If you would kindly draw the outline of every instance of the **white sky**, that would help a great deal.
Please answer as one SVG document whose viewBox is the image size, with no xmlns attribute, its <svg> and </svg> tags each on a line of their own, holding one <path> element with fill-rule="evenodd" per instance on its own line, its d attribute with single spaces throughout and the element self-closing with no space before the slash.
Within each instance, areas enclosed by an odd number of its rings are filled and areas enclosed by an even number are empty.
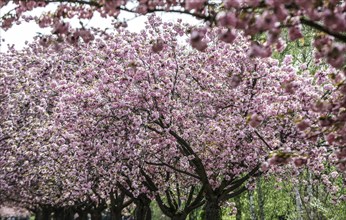
<svg viewBox="0 0 346 220">
<path fill-rule="evenodd" d="M 0 34 L 2 41 L 0 47 L 0 52 L 6 52 L 8 49 L 8 45 L 13 45 L 17 49 L 22 49 L 25 45 L 25 41 L 32 42 L 34 37 L 38 35 L 38 33 L 47 34 L 51 32 L 51 28 L 44 28 L 46 29 L 39 28 L 37 24 L 33 22 L 28 23 L 24 22 L 19 25 L 14 25 L 13 27 L 6 31 L 0 29 Z M 183 21 L 193 24 L 197 24 L 201 22 L 190 16 L 186 15 L 163 13 L 158 13 L 158 15 L 162 17 L 164 21 L 173 21 L 179 18 L 183 19 Z M 112 29 L 111 18 L 105 19 L 95 14 L 92 20 L 87 22 L 87 26 L 92 27 L 108 28 Z M 146 20 L 146 16 L 141 16 L 133 19 L 128 22 L 128 29 L 132 31 L 138 32 L 144 28 L 144 23 Z M 134 17 L 134 14 L 126 13 L 122 12 L 120 16 L 120 20 L 125 18 L 130 19 Z M 41 9 L 37 9 L 30 14 L 34 16 L 38 16 L 45 10 Z M 73 26 L 80 27 L 78 19 L 70 21 Z M 3 13 L 7 11 L 5 7 L 5 9 L 1 9 Z"/>
</svg>

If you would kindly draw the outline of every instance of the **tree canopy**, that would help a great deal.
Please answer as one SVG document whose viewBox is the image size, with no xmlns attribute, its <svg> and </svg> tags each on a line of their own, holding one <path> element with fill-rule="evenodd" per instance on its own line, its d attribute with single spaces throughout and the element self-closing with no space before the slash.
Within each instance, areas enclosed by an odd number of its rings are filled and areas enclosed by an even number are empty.
<svg viewBox="0 0 346 220">
<path fill-rule="evenodd" d="M 345 82 L 346 38 L 346 2 L 339 1 L 268 0 L 264 1 L 230 0 L 221 2 L 201 0 L 173 1 L 118 1 L 114 0 L 89 1 L 0 1 L 1 9 L 11 4 L 15 9 L 1 15 L 1 28 L 7 30 L 16 22 L 35 20 L 42 27 L 52 27 L 52 35 L 44 36 L 24 49 L 0 54 L 0 148 L 0 203 L 11 202 L 35 212 L 37 219 L 48 219 L 53 212 L 56 219 L 72 219 L 77 212 L 80 219 L 86 219 L 87 212 L 95 219 L 100 219 L 103 210 L 110 210 L 113 219 L 121 219 L 122 209 L 135 205 L 135 219 L 152 219 L 151 204 L 154 200 L 163 214 L 173 219 L 185 219 L 202 206 L 204 210 L 204 219 L 221 219 L 224 204 L 254 187 L 254 180 L 260 176 L 269 178 L 273 173 L 283 179 L 288 172 L 293 182 L 306 174 L 310 183 L 305 184 L 309 199 L 313 195 L 311 175 L 316 175 L 331 197 L 336 200 L 343 200 L 339 186 L 344 186 L 346 166 L 346 86 Z M 139 15 L 160 11 L 189 14 L 205 21 L 203 26 L 194 27 L 181 22 L 164 22 L 157 16 L 149 16 L 145 29 L 139 33 L 131 33 L 125 29 L 126 23 L 117 23 L 115 33 L 107 34 L 86 26 L 82 22 L 91 19 L 95 13 L 116 19 L 125 10 Z M 292 55 L 280 56 L 280 61 L 271 57 L 273 52 L 282 53 L 289 42 L 311 40 L 316 57 L 313 69 L 310 61 L 294 62 Z M 26 14 L 38 7 L 47 7 L 53 4 L 54 10 L 35 17 Z M 298 214 L 303 207 L 299 190 L 294 186 Z M 82 20 L 81 28 L 71 27 L 68 22 L 72 17 Z M 312 31 L 308 34 L 301 30 L 303 26 Z"/>
</svg>

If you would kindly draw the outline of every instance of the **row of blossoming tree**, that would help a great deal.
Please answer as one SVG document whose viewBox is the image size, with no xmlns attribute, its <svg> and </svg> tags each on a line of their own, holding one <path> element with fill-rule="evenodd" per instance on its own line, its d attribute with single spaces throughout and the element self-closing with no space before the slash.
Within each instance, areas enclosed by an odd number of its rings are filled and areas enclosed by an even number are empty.
<svg viewBox="0 0 346 220">
<path fill-rule="evenodd" d="M 343 134 L 345 120 L 344 106 L 334 105 L 344 99 L 344 76 L 342 71 L 326 66 L 314 77 L 304 64 L 298 67 L 293 65 L 291 57 L 286 57 L 282 62 L 269 58 L 256 58 L 252 56 L 254 49 L 252 43 L 235 32 L 234 44 L 228 44 L 218 39 L 225 29 L 195 29 L 183 23 L 162 23 L 159 18 L 151 16 L 145 29 L 138 35 L 120 28 L 114 36 L 109 36 L 107 40 L 98 39 L 87 44 L 70 45 L 66 44 L 57 51 L 55 46 L 42 47 L 38 44 L 33 44 L 21 51 L 12 50 L 6 54 L 1 54 L 0 79 L 1 99 L 0 144 L 2 152 L 0 156 L 0 202 L 10 202 L 34 211 L 37 219 L 49 219 L 53 212 L 56 219 L 71 219 L 77 212 L 80 219 L 86 219 L 89 212 L 93 219 L 100 219 L 102 211 L 109 209 L 114 219 L 121 219 L 121 210 L 134 203 L 136 219 L 151 219 L 150 203 L 155 200 L 163 214 L 173 219 L 185 219 L 195 208 L 204 207 L 206 219 L 221 219 L 221 207 L 230 199 L 247 190 L 246 182 L 253 177 L 273 172 L 285 174 L 285 169 L 299 170 L 303 167 L 319 172 L 327 161 L 345 171 L 345 149 L 338 150 L 332 145 L 341 146 L 345 141 Z M 203 36 L 203 53 L 188 47 L 196 47 L 196 36 Z M 193 38 L 182 43 L 192 31 Z"/>
<path fill-rule="evenodd" d="M 112 0 L 85 0 L 68 1 L 62 0 L 56 1 L 0 0 L 1 16 L 1 28 L 6 30 L 22 22 L 35 21 L 41 28 L 52 27 L 52 36 L 41 36 L 41 44 L 47 46 L 53 44 L 59 50 L 64 43 L 77 44 L 81 39 L 87 43 L 95 39 L 95 35 L 108 36 L 105 32 L 87 26 L 87 22 L 97 14 L 105 18 L 113 18 L 115 28 L 127 26 L 125 21 L 118 21 L 123 12 L 139 15 L 160 12 L 187 14 L 204 21 L 204 27 L 192 28 L 190 36 L 190 45 L 197 50 L 205 51 L 208 46 L 208 38 L 205 34 L 207 30 L 216 26 L 223 27 L 222 31 L 213 36 L 227 43 L 233 43 L 237 36 L 237 30 L 241 30 L 250 40 L 248 56 L 265 57 L 271 56 L 273 50 L 282 51 L 288 41 L 293 41 L 304 37 L 303 26 L 309 27 L 315 32 L 313 44 L 317 60 L 323 58 L 329 64 L 345 73 L 346 55 L 346 2 L 341 0 L 324 1 L 314 0 L 229 0 L 219 1 L 197 0 L 173 1 L 149 0 L 140 1 Z M 346 100 L 345 95 L 346 88 L 343 78 L 335 74 L 335 84 L 339 84 L 336 88 L 338 95 L 326 102 L 321 101 L 319 108 L 325 114 L 322 118 L 324 128 L 318 131 L 329 135 L 329 144 L 340 147 L 341 166 L 345 167 L 345 160 L 346 150 L 342 147 L 346 141 L 344 137 L 345 128 L 344 111 Z M 70 23 L 71 19 L 79 19 L 82 27 L 72 27 Z M 44 9 L 40 16 L 33 16 L 30 12 L 40 8 Z M 154 50 L 160 50 L 163 46 L 163 42 L 159 41 Z M 266 37 L 259 41 L 257 36 L 261 34 Z"/>
</svg>

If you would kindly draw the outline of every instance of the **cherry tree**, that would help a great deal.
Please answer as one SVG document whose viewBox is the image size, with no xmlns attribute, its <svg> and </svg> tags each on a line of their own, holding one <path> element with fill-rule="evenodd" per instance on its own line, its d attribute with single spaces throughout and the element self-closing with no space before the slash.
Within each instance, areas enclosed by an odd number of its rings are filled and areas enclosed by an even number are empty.
<svg viewBox="0 0 346 220">
<path fill-rule="evenodd" d="M 345 118 L 345 99 L 346 101 L 345 92 L 345 75 L 338 72 L 328 71 L 329 74 L 321 73 L 320 72 L 319 79 L 324 86 L 325 86 L 327 90 L 323 98 L 315 104 L 315 110 L 320 113 L 319 122 L 318 122 L 321 129 L 317 129 L 324 134 L 326 143 L 331 146 L 339 149 L 336 155 L 339 165 L 340 170 L 346 171 L 346 154 L 345 145 L 346 141 L 344 135 L 346 127 Z M 330 81 L 327 79 L 329 78 L 333 79 Z"/>
<path fill-rule="evenodd" d="M 136 205 L 137 219 L 150 219 L 150 202 L 155 199 L 164 213 L 172 218 L 183 219 L 195 208 L 205 205 L 205 219 L 221 219 L 221 206 L 229 199 L 247 190 L 245 184 L 247 180 L 271 167 L 289 163 L 292 157 L 296 166 L 304 165 L 316 145 L 306 140 L 314 139 L 312 121 L 319 116 L 320 106 L 311 107 L 331 88 L 315 84 L 314 79 L 304 67 L 296 68 L 288 57 L 281 63 L 269 58 L 258 59 L 247 55 L 254 49 L 249 42 L 239 34 L 232 45 L 221 41 L 217 38 L 225 29 L 220 27 L 213 30 L 198 29 L 198 36 L 203 36 L 205 54 L 192 49 L 199 42 L 184 39 L 195 28 L 181 23 L 163 23 L 158 17 L 152 16 L 147 24 L 146 29 L 139 34 L 134 34 L 122 29 L 106 40 L 98 39 L 91 43 L 61 47 L 60 52 L 53 47 L 43 48 L 35 43 L 23 51 L 2 55 L 1 76 L 2 101 L 1 106 L 1 146 L 7 151 L 0 159 L 6 169 L 1 169 L 1 191 L 6 192 L 6 199 L 13 199 L 19 191 L 24 198 L 21 202 L 51 209 L 74 207 L 83 211 L 93 212 L 100 217 L 100 213 L 109 203 L 116 204 L 116 194 L 121 197 L 116 207 L 122 207 L 133 201 Z M 125 201 L 125 194 L 131 200 Z"/>
<path fill-rule="evenodd" d="M 243 38 L 233 47 L 214 40 L 221 30 L 205 33 L 209 45 L 204 54 L 191 50 L 184 50 L 178 43 L 177 35 L 183 36 L 187 31 L 182 25 L 170 23 L 162 23 L 158 18 L 152 17 L 146 29 L 139 36 L 120 29 L 120 38 L 115 37 L 114 44 L 106 44 L 100 40 L 95 50 L 92 46 L 85 51 L 80 51 L 79 61 L 86 66 L 75 73 L 79 77 L 67 89 L 61 86 L 69 97 L 67 106 L 80 105 L 84 112 L 99 117 L 104 124 L 109 118 L 130 121 L 131 128 L 136 131 L 130 142 L 132 146 L 136 146 L 132 158 L 138 158 L 131 165 L 131 170 L 136 170 L 144 176 L 144 184 L 152 191 L 159 190 L 159 178 L 152 178 L 160 173 L 150 166 L 165 166 L 179 173 L 195 178 L 203 189 L 205 196 L 206 219 L 220 218 L 220 204 L 247 189 L 241 185 L 258 171 L 259 165 L 271 151 L 280 150 L 290 151 L 299 149 L 303 143 L 307 145 L 293 121 L 300 114 L 308 114 L 311 101 L 318 97 L 321 92 L 313 86 L 308 73 L 299 76 L 296 69 L 288 63 L 280 67 L 277 61 L 269 59 L 265 61 L 248 57 L 249 46 Z M 287 163 L 279 153 L 271 162 L 275 164 Z M 80 102 L 80 97 L 88 97 L 88 103 Z M 83 56 L 91 51 L 95 51 L 95 56 Z M 90 67 L 95 62 L 101 71 Z M 306 101 L 298 102 L 300 96 L 305 96 Z M 152 155 L 146 159 L 143 155 Z"/>
<path fill-rule="evenodd" d="M 57 215 L 66 212 L 85 214 L 89 212 L 95 215 L 106 208 L 106 201 L 118 194 L 114 181 L 116 169 L 119 165 L 113 162 L 114 158 L 108 145 L 102 145 L 101 138 L 95 135 L 86 137 L 80 132 L 78 137 L 69 131 L 67 127 L 63 127 L 58 123 L 61 119 L 65 124 L 72 120 L 67 117 L 59 119 L 59 101 L 65 97 L 53 90 L 54 86 L 52 79 L 56 80 L 61 79 L 62 75 L 54 75 L 65 68 L 69 69 L 73 67 L 65 65 L 60 66 L 64 61 L 59 55 L 47 57 L 35 48 L 27 48 L 24 52 L 12 51 L 11 55 L 4 55 L 2 61 L 4 65 L 1 65 L 1 86 L 2 92 L 1 111 L 2 115 L 1 124 L 1 145 L 3 154 L 1 156 L 1 201 L 8 202 L 14 202 L 18 205 L 25 207 L 36 213 L 38 218 L 46 219 L 53 212 Z M 110 207 L 118 208 L 117 215 L 121 214 L 120 207 L 125 208 L 129 203 L 126 198 L 119 199 L 115 198 Z M 19 67 L 20 63 L 25 66 Z M 100 146 L 104 148 L 96 148 Z"/>
<path fill-rule="evenodd" d="M 55 44 L 59 50 L 61 42 L 68 42 L 74 44 L 78 43 L 80 37 L 85 42 L 89 42 L 94 39 L 95 30 L 82 24 L 81 28 L 72 28 L 68 20 L 75 17 L 83 22 L 92 19 L 95 13 L 99 13 L 102 17 L 115 19 L 115 27 L 127 26 L 125 22 L 116 20 L 122 12 L 129 12 L 139 15 L 162 11 L 174 13 L 187 14 L 205 21 L 205 27 L 191 30 L 190 41 L 191 46 L 201 51 L 205 50 L 208 44 L 205 35 L 206 29 L 216 26 L 224 27 L 223 31 L 214 36 L 225 42 L 232 43 L 237 36 L 236 30 L 242 30 L 244 34 L 250 38 L 252 43 L 248 52 L 248 56 L 269 57 L 272 53 L 272 48 L 281 51 L 285 48 L 285 41 L 292 41 L 303 38 L 302 26 L 307 26 L 315 30 L 313 45 L 315 49 L 316 58 L 324 58 L 332 66 L 345 72 L 346 37 L 344 33 L 346 29 L 346 5 L 344 1 L 337 0 L 329 1 L 312 1 L 292 0 L 288 1 L 276 0 L 227 0 L 218 2 L 202 0 L 170 1 L 118 1 L 114 0 L 72 1 L 16 1 L 2 0 L 0 4 L 0 8 L 14 8 L 13 10 L 3 13 L 1 17 L 2 23 L 1 27 L 6 31 L 15 23 L 34 20 L 41 28 L 52 27 L 52 33 L 55 37 L 42 37 L 40 41 L 43 45 Z M 343 133 L 345 128 L 342 117 L 344 105 L 344 82 L 340 79 L 344 76 L 336 76 L 335 93 L 339 93 L 338 98 L 333 98 L 329 101 L 333 107 L 332 114 L 335 119 L 329 121 L 330 130 L 335 129 L 339 131 L 331 134 L 330 138 L 342 139 L 339 134 Z M 345 150 L 342 143 L 338 143 L 336 147 L 340 147 L 339 157 L 341 168 L 345 167 Z M 31 16 L 27 13 L 37 8 L 48 8 L 41 16 Z M 265 36 L 263 41 L 258 40 L 259 35 Z M 156 50 L 160 49 L 160 44 L 156 44 Z M 48 6 L 55 5 L 52 10 Z M 321 118 L 328 114 L 322 113 Z M 325 128 L 320 128 L 325 132 Z"/>
</svg>

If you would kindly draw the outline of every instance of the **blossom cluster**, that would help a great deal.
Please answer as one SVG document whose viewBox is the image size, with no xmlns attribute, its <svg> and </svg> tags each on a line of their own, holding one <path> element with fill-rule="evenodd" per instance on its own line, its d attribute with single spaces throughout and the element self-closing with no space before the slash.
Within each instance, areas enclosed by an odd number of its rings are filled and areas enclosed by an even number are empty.
<svg viewBox="0 0 346 220">
<path fill-rule="evenodd" d="M 155 199 L 168 216 L 190 212 L 204 203 L 219 204 L 245 190 L 244 183 L 259 171 L 261 164 L 269 158 L 268 163 L 274 169 L 290 162 L 298 167 L 306 165 L 317 171 L 323 169 L 325 151 L 306 137 L 315 131 L 312 125 L 320 113 L 312 107 L 323 95 L 326 90 L 318 84 L 308 70 L 295 67 L 289 55 L 282 62 L 269 58 L 261 59 L 247 56 L 252 46 L 241 34 L 235 33 L 234 45 L 220 42 L 217 37 L 224 29 L 201 32 L 206 45 L 204 54 L 189 47 L 190 40 L 184 43 L 180 42 L 193 28 L 186 24 L 163 22 L 157 17 L 151 16 L 145 29 L 138 35 L 122 29 L 106 41 L 99 39 L 91 43 L 65 47 L 58 51 L 53 47 L 43 48 L 37 43 L 21 51 L 13 51 L 1 55 L 0 84 L 1 93 L 0 118 L 0 145 L 4 153 L 0 155 L 0 200 L 14 200 L 18 194 L 22 197 L 20 203 L 33 209 L 40 207 L 81 207 L 96 210 L 112 203 L 115 192 L 120 191 L 133 200 L 136 205 Z M 167 195 L 178 186 L 190 202 L 169 212 L 160 196 Z"/>
<path fill-rule="evenodd" d="M 218 36 L 223 42 L 232 43 L 236 37 L 235 30 L 241 30 L 252 38 L 251 55 L 262 57 L 269 57 L 273 48 L 282 50 L 285 44 L 282 35 L 282 30 L 287 29 L 288 39 L 292 41 L 304 37 L 301 26 L 308 26 L 316 30 L 314 45 L 316 49 L 316 56 L 326 58 L 329 64 L 337 68 L 342 68 L 345 64 L 346 38 L 345 34 L 346 28 L 346 2 L 337 0 L 329 1 L 281 0 L 224 0 L 218 4 L 213 1 L 203 0 L 169 1 L 156 0 L 138 1 L 114 0 L 79 1 L 59 1 L 52 10 L 47 11 L 40 16 L 32 16 L 27 13 L 38 8 L 46 8 L 56 2 L 44 1 L 18 1 L 0 0 L 0 7 L 4 8 L 9 5 L 14 5 L 14 9 L 2 15 L 1 29 L 7 30 L 15 23 L 34 20 L 41 27 L 52 27 L 52 34 L 57 35 L 59 42 L 66 40 L 71 43 L 76 43 L 81 37 L 86 43 L 94 39 L 93 33 L 83 25 L 76 29 L 69 26 L 69 19 L 76 18 L 82 21 L 91 19 L 97 12 L 103 17 L 118 18 L 122 12 L 131 12 L 137 14 L 146 14 L 159 11 L 187 14 L 191 15 L 206 22 L 206 28 L 217 26 L 226 28 Z M 206 46 L 203 31 L 196 30 L 191 33 L 191 45 L 202 52 Z M 257 42 L 255 36 L 264 32 L 267 36 L 265 42 Z M 127 26 L 125 22 L 116 22 L 115 27 Z M 44 42 L 50 40 L 43 37 Z"/>
</svg>

